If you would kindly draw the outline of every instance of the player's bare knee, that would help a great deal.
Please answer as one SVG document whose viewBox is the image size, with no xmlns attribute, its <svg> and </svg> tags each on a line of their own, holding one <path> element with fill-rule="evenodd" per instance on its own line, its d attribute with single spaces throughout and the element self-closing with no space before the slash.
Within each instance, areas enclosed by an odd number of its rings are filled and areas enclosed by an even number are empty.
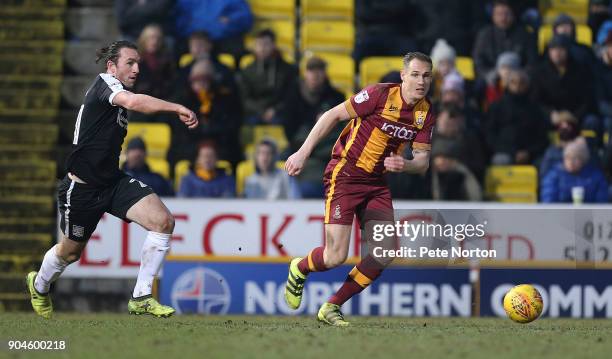
<svg viewBox="0 0 612 359">
<path fill-rule="evenodd" d="M 81 251 L 77 250 L 73 250 L 62 248 L 64 247 L 59 247 L 56 253 L 57 256 L 69 264 L 76 262 L 80 259 L 81 255 Z"/>
<path fill-rule="evenodd" d="M 79 252 L 72 252 L 62 257 L 63 260 L 65 261 L 69 264 L 76 262 L 80 259 L 81 255 L 81 253 Z"/>
<path fill-rule="evenodd" d="M 171 213 L 164 211 L 157 217 L 154 224 L 154 228 L 151 230 L 161 233 L 172 233 L 174 229 L 175 225 L 175 221 L 174 217 Z"/>
</svg>

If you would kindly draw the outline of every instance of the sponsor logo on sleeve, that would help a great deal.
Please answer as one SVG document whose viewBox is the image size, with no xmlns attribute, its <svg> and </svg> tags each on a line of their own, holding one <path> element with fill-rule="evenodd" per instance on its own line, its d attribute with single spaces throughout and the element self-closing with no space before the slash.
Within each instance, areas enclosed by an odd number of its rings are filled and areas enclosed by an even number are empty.
<svg viewBox="0 0 612 359">
<path fill-rule="evenodd" d="M 369 96 L 367 90 L 363 89 L 365 90 L 363 90 L 355 96 L 355 102 L 359 104 L 360 103 L 362 103 L 368 100 L 369 100 Z"/>
</svg>

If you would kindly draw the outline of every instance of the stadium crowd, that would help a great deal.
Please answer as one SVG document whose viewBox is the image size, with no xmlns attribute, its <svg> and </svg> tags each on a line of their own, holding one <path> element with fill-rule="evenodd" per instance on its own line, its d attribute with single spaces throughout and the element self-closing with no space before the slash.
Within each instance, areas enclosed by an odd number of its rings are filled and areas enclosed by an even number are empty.
<svg viewBox="0 0 612 359">
<path fill-rule="evenodd" d="M 612 126 L 612 3 L 608 0 L 590 0 L 588 25 L 593 35 L 592 47 L 577 41 L 576 22 L 570 14 L 559 14 L 552 24 L 552 37 L 539 52 L 537 34 L 543 20 L 536 1 L 469 1 L 469 7 L 463 0 L 356 0 L 354 19 L 356 32 L 353 56 L 356 63 L 370 56 L 400 56 L 411 50 L 430 54 L 434 64 L 432 89 L 429 95 L 436 108 L 437 124 L 433 140 L 431 168 L 426 175 L 390 174 L 388 179 L 394 198 L 477 201 L 483 199 L 485 172 L 490 165 L 532 165 L 538 167 L 540 202 L 571 202 L 573 187 L 582 186 L 585 202 L 608 202 L 612 197 L 612 143 L 608 140 Z M 137 42 L 141 53 L 140 73 L 134 91 L 185 104 L 198 115 L 201 125 L 193 132 L 172 119 L 131 114 L 130 122 L 168 122 L 173 133 L 168 159 L 171 169 L 179 160 L 191 160 L 191 167 L 175 193 L 183 197 L 312 198 L 323 197 L 322 173 L 342 124 L 314 152 L 301 176 L 292 179 L 274 165 L 299 147 L 320 114 L 346 99 L 346 94 L 332 86 L 327 76 L 327 63 L 317 56 L 309 57 L 302 71 L 293 62 L 294 54 L 283 54 L 276 42 L 279 35 L 267 28 L 255 32 L 253 48 L 246 50 L 243 37 L 253 28 L 254 16 L 246 0 L 120 0 L 116 2 L 117 23 L 123 37 Z M 125 170 L 153 186 L 160 195 L 174 195 L 172 188 L 163 178 L 151 174 L 144 159 L 147 151 L 141 139 L 130 141 Z M 243 133 L 260 124 L 282 125 L 289 146 L 281 151 L 276 143 L 266 140 L 255 144 L 247 156 Z M 234 166 L 251 155 L 257 171 L 246 179 L 244 189 L 237 194 L 234 176 L 215 166 L 219 158 Z M 475 79 L 467 80 L 455 69 L 457 56 L 470 56 L 474 63 Z M 220 62 L 219 53 L 231 54 L 238 64 L 250 51 L 254 57 L 250 64 L 233 69 Z M 400 82 L 398 73 L 391 72 L 380 81 Z"/>
</svg>

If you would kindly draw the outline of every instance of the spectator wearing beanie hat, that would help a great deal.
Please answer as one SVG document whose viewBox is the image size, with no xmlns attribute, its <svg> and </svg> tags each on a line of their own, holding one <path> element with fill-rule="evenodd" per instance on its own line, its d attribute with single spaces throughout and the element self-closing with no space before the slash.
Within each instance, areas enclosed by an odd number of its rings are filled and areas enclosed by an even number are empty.
<svg viewBox="0 0 612 359">
<path fill-rule="evenodd" d="M 345 95 L 332 86 L 328 78 L 326 62 L 321 58 L 315 56 L 308 58 L 302 78 L 290 85 L 282 104 L 280 114 L 291 153 L 299 148 L 304 141 L 319 118 L 323 113 L 345 100 Z M 344 128 L 339 124 L 333 128 L 331 133 L 319 143 L 312 153 L 297 179 L 303 198 L 319 198 L 323 196 L 324 190 L 321 180 L 321 174 L 324 170 L 337 137 Z"/>
<path fill-rule="evenodd" d="M 529 78 L 524 70 L 511 70 L 508 75 L 506 91 L 499 100 L 491 104 L 488 114 L 488 118 L 485 124 L 486 132 L 485 138 L 494 154 L 492 161 L 493 165 L 526 164 L 532 164 L 542 155 L 548 144 L 547 133 L 547 119 L 544 113 L 539 109 L 537 104 L 529 96 Z"/>
<path fill-rule="evenodd" d="M 471 131 L 480 131 L 481 123 L 479 110 L 474 108 L 471 102 L 465 100 L 464 82 L 460 75 L 452 72 L 446 76 L 442 84 L 439 105 L 442 106 L 450 105 L 457 106 L 463 114 L 466 120 L 466 127 Z"/>
<path fill-rule="evenodd" d="M 508 83 L 508 78 L 511 71 L 520 69 L 520 59 L 517 53 L 508 51 L 501 54 L 497 58 L 495 71 L 487 79 L 487 85 L 485 95 L 484 107 L 486 111 L 492 103 L 500 99 L 504 93 Z"/>
<path fill-rule="evenodd" d="M 147 155 L 146 146 L 143 140 L 139 137 L 133 137 L 128 143 L 126 153 L 126 160 L 123 165 L 122 168 L 124 172 L 138 180 L 150 186 L 157 195 L 162 196 L 174 196 L 174 193 L 168 181 L 167 181 L 160 175 L 154 172 L 152 172 L 146 162 Z"/>
<path fill-rule="evenodd" d="M 463 79 L 455 67 L 456 53 L 453 47 L 448 44 L 445 39 L 438 39 L 432 49 L 431 56 L 433 64 L 433 79 L 431 93 L 433 102 L 439 102 L 441 95 L 441 88 L 446 77 L 451 75 L 458 79 L 462 88 L 463 88 Z"/>
<path fill-rule="evenodd" d="M 591 72 L 576 63 L 569 55 L 569 42 L 567 36 L 555 35 L 549 43 L 543 59 L 532 75 L 533 91 L 533 99 L 540 104 L 548 115 L 552 123 L 558 122 L 556 118 L 562 110 L 568 110 L 577 118 L 583 129 L 600 130 L 597 117 L 592 115 L 595 111 L 595 88 Z"/>
<path fill-rule="evenodd" d="M 594 71 L 595 61 L 595 57 L 592 49 L 588 46 L 577 42 L 576 37 L 576 24 L 572 17 L 566 14 L 560 14 L 554 21 L 552 28 L 553 30 L 553 35 L 567 36 L 569 54 L 578 64 L 586 66 L 590 69 Z"/>
</svg>

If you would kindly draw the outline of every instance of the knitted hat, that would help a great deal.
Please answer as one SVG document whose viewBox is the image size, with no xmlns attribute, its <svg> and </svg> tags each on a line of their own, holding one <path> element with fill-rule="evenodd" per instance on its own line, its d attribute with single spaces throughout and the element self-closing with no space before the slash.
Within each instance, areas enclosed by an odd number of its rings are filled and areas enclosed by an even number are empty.
<svg viewBox="0 0 612 359">
<path fill-rule="evenodd" d="M 565 35 L 557 34 L 552 37 L 548 44 L 548 48 L 556 48 L 560 47 L 564 48 L 568 48 L 570 44 L 570 40 L 567 35 Z"/>
<path fill-rule="evenodd" d="M 562 13 L 556 17 L 553 23 L 553 29 L 560 25 L 565 24 L 569 24 L 575 27 L 575 22 L 572 17 L 564 13 Z"/>
<path fill-rule="evenodd" d="M 145 151 L 146 151 L 146 146 L 144 141 L 139 137 L 134 137 L 129 141 L 127 146 L 127 150 L 139 149 Z"/>
<path fill-rule="evenodd" d="M 496 68 L 498 69 L 503 66 L 506 66 L 511 68 L 512 69 L 519 69 L 520 67 L 520 59 L 519 55 L 514 52 L 509 51 L 501 53 L 498 57 L 496 64 Z"/>
<path fill-rule="evenodd" d="M 324 60 L 319 57 L 314 56 L 310 58 L 309 58 L 306 63 L 306 69 L 309 70 L 325 70 L 327 65 L 327 64 Z"/>
<path fill-rule="evenodd" d="M 442 84 L 442 91 L 457 91 L 463 93 L 464 91 L 464 81 L 462 77 L 455 70 L 444 77 Z"/>
<path fill-rule="evenodd" d="M 432 49 L 431 54 L 431 59 L 435 67 L 441 60 L 446 60 L 454 62 L 456 57 L 456 52 L 453 47 L 449 45 L 445 39 L 440 38 L 436 40 L 436 42 Z"/>
</svg>

